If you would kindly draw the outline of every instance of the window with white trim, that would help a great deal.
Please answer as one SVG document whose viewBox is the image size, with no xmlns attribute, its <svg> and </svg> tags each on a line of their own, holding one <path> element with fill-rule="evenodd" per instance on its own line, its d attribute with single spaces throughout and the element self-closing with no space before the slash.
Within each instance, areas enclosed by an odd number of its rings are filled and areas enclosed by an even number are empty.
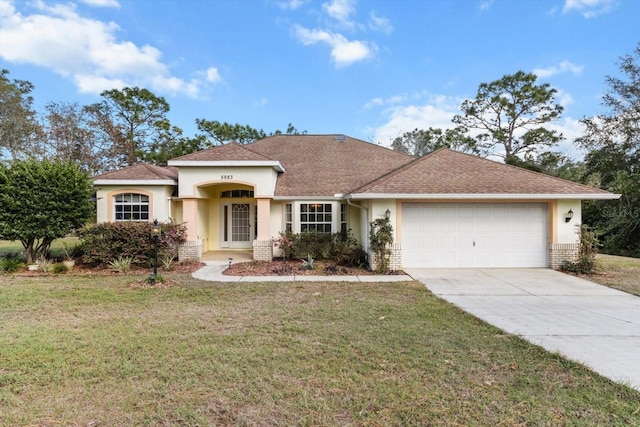
<svg viewBox="0 0 640 427">
<path fill-rule="evenodd" d="M 347 233 L 347 204 L 343 203 L 341 204 L 340 205 L 340 232 L 343 233 Z"/>
<path fill-rule="evenodd" d="M 114 217 L 115 221 L 149 221 L 149 196 L 135 193 L 122 193 L 114 196 Z"/>
<path fill-rule="evenodd" d="M 293 204 L 289 203 L 288 203 L 284 205 L 285 232 L 292 232 L 293 230 Z"/>
<path fill-rule="evenodd" d="M 332 203 L 300 203 L 300 232 L 309 232 L 332 233 Z"/>
</svg>

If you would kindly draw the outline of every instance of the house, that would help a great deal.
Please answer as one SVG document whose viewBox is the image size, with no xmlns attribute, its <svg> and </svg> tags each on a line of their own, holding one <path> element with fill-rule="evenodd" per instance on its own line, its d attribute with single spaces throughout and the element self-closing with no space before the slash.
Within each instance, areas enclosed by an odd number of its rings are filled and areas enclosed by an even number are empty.
<svg viewBox="0 0 640 427">
<path fill-rule="evenodd" d="M 391 267 L 558 267 L 566 260 L 575 258 L 578 248 L 578 226 L 581 222 L 581 201 L 587 199 L 613 199 L 620 196 L 602 190 L 444 148 L 418 158 L 343 135 L 276 135 L 245 145 L 230 143 L 169 160 L 168 167 L 139 164 L 95 177 L 98 221 L 167 221 L 171 219 L 187 224 L 187 241 L 180 250 L 181 258 L 199 259 L 203 252 L 237 248 L 252 249 L 255 260 L 270 260 L 279 253 L 272 243 L 281 231 L 303 232 L 307 231 L 334 232 L 350 229 L 366 249 L 370 222 L 387 214 L 395 231 Z"/>
</svg>

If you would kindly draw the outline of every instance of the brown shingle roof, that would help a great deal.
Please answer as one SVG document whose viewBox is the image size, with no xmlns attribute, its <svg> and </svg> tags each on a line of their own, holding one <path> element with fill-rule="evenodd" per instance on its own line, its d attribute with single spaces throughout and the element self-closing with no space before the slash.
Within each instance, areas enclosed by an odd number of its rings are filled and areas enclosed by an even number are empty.
<svg viewBox="0 0 640 427">
<path fill-rule="evenodd" d="M 178 177 L 178 172 L 176 167 L 164 167 L 143 163 L 139 163 L 119 170 L 104 173 L 93 178 L 95 180 L 172 180 L 177 181 Z"/>
<path fill-rule="evenodd" d="M 232 142 L 230 143 L 199 151 L 175 158 L 170 161 L 174 161 L 250 161 L 279 160 L 277 159 L 270 159 L 260 154 L 253 151 L 247 147 L 236 142 Z"/>
<path fill-rule="evenodd" d="M 279 135 L 257 141 L 245 146 L 250 150 L 272 159 L 280 161 L 286 171 L 279 176 L 276 188 L 276 196 L 286 197 L 301 196 L 332 196 L 337 193 L 346 193 L 367 183 L 378 177 L 412 161 L 414 157 L 360 140 L 341 135 Z"/>
<path fill-rule="evenodd" d="M 525 169 L 508 165 L 447 149 L 440 149 L 421 158 L 367 184 L 352 193 L 362 194 L 502 194 L 610 194 L 606 191 Z"/>
</svg>

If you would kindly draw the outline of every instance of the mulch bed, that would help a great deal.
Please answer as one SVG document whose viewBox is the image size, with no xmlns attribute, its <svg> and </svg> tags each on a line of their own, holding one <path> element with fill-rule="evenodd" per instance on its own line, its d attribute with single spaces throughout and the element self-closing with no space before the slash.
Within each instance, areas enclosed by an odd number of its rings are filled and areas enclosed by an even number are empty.
<svg viewBox="0 0 640 427">
<path fill-rule="evenodd" d="M 224 275 L 235 276 L 282 276 L 301 275 L 310 276 L 353 275 L 375 275 L 380 274 L 364 268 L 360 268 L 339 266 L 334 263 L 323 261 L 315 261 L 313 270 L 304 268 L 302 260 L 289 260 L 275 259 L 272 261 L 252 261 L 233 264 L 223 272 Z M 401 270 L 389 273 L 391 275 L 404 274 Z"/>
</svg>

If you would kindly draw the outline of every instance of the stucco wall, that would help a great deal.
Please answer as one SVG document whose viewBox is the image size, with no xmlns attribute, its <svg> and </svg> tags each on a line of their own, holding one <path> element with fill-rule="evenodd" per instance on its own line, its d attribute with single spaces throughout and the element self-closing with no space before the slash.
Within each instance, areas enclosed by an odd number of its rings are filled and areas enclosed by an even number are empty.
<svg viewBox="0 0 640 427">
<path fill-rule="evenodd" d="M 205 185 L 210 184 L 221 184 L 232 183 L 231 187 L 236 188 L 243 184 L 254 188 L 254 195 L 257 197 L 270 197 L 274 196 L 277 173 L 272 167 L 206 167 L 181 167 L 179 173 L 179 193 L 180 197 L 187 197 L 191 196 L 200 197 L 212 197 L 207 192 Z"/>
<path fill-rule="evenodd" d="M 576 243 L 578 240 L 578 226 L 582 223 L 581 216 L 581 200 L 558 200 L 557 205 L 556 225 L 557 233 L 556 237 L 557 241 L 552 243 Z M 573 218 L 567 223 L 565 219 L 569 210 L 573 210 Z"/>
<path fill-rule="evenodd" d="M 143 194 L 149 196 L 149 215 L 150 221 L 156 219 L 161 222 L 166 222 L 175 217 L 172 207 L 171 196 L 173 192 L 173 186 L 152 186 L 146 185 L 125 187 L 121 186 L 106 186 L 102 185 L 96 190 L 97 218 L 97 222 L 110 222 L 114 221 L 114 196 L 118 194 L 127 193 L 134 193 Z"/>
</svg>

